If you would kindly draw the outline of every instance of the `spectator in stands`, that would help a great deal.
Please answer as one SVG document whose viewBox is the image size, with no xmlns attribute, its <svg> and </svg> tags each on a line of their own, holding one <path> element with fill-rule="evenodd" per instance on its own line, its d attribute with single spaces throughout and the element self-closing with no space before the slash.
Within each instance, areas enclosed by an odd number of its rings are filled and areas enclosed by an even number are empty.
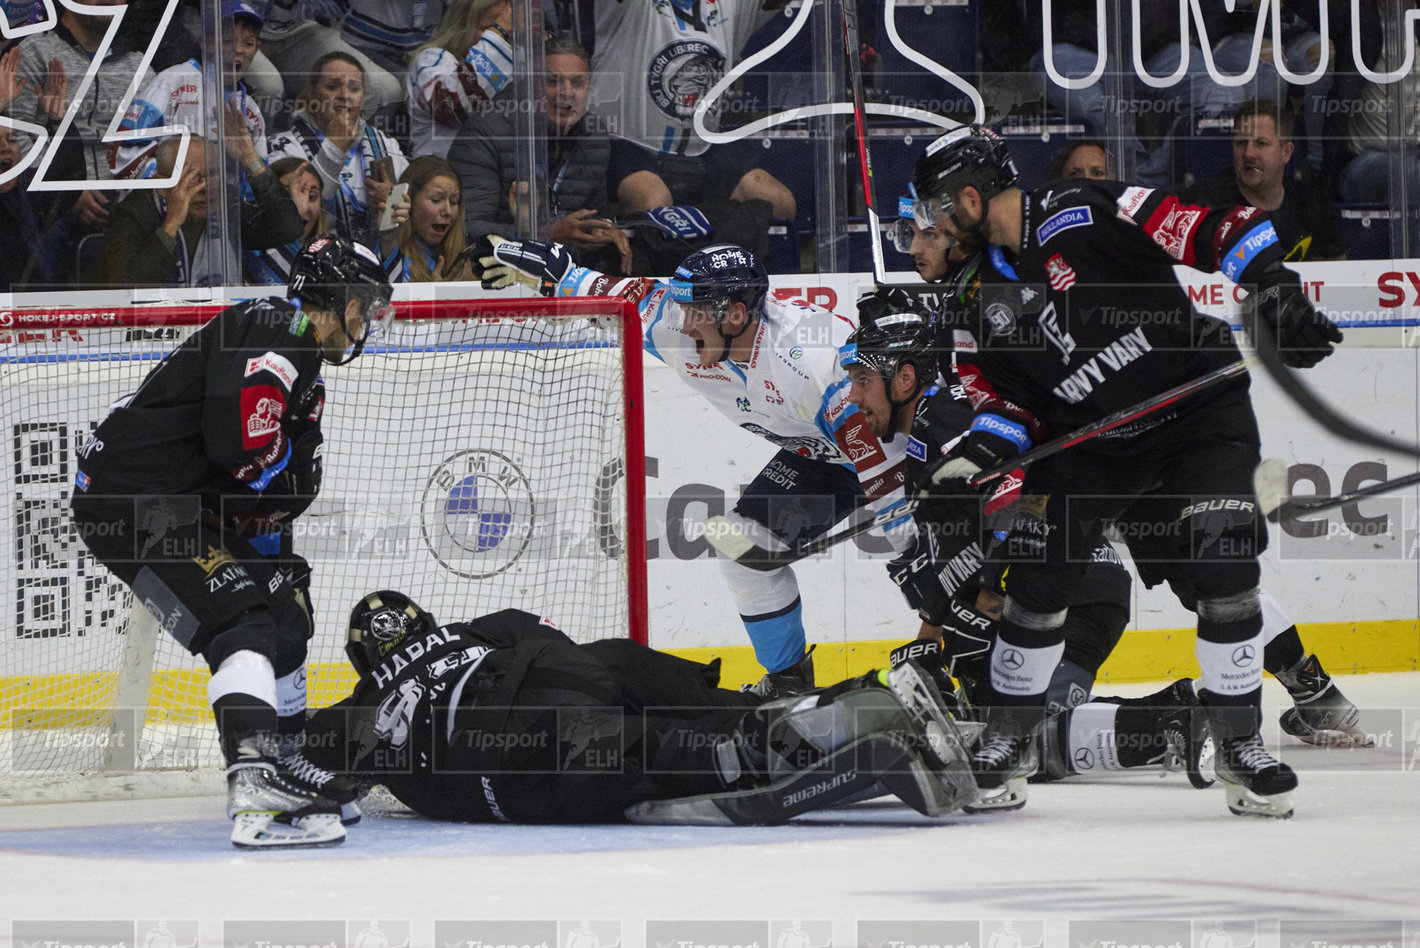
<svg viewBox="0 0 1420 948">
<path fill-rule="evenodd" d="M 22 153 L 19 133 L 9 128 L 0 128 L 0 292 L 11 292 L 30 287 L 31 281 L 42 284 L 50 280 L 46 268 L 37 267 L 35 255 L 40 243 L 40 220 L 27 190 L 33 172 L 23 171 L 17 176 L 6 177 L 19 163 Z"/>
<path fill-rule="evenodd" d="M 461 191 L 458 175 L 447 160 L 433 155 L 413 159 L 400 181 L 409 185 L 409 191 L 392 214 L 396 226 L 381 234 L 381 256 L 391 282 L 423 282 L 449 280 L 469 280 L 473 278 L 469 264 L 462 256 L 467 245 L 459 206 Z"/>
<path fill-rule="evenodd" d="M 240 169 L 246 174 L 258 173 L 265 163 L 267 140 L 263 115 L 242 80 L 258 51 L 262 19 L 251 0 L 227 0 L 223 3 L 222 60 L 226 68 L 223 78 L 229 119 L 235 119 L 238 129 L 227 129 L 228 140 L 236 144 L 245 137 L 245 145 L 235 144 Z M 165 69 L 134 99 L 120 124 L 121 131 L 180 125 L 201 136 L 213 125 L 214 116 L 204 103 L 204 83 L 201 64 L 194 58 Z M 109 156 L 111 170 L 117 178 L 152 178 L 156 163 L 157 139 L 141 139 L 111 146 Z"/>
<path fill-rule="evenodd" d="M 486 112 L 491 101 L 512 79 L 511 10 L 510 0 L 453 0 L 432 41 L 416 52 L 406 83 L 406 101 L 410 117 L 411 151 L 413 157 L 429 154 L 445 157 L 456 134 L 471 115 Z"/>
<path fill-rule="evenodd" d="M 1224 75 L 1241 75 L 1256 61 L 1256 70 L 1252 80 L 1240 87 L 1250 99 L 1288 103 L 1292 89 L 1277 69 L 1278 58 L 1295 75 L 1308 76 L 1318 69 L 1323 51 L 1321 35 L 1302 15 L 1305 7 L 1315 18 L 1318 2 L 1295 3 L 1290 0 L 1275 0 L 1283 7 L 1279 17 L 1283 46 L 1280 51 L 1273 48 L 1270 12 L 1255 58 L 1253 49 L 1257 34 L 1257 20 L 1262 4 L 1257 0 L 1237 0 L 1231 12 L 1221 4 L 1206 4 L 1204 18 L 1217 70 Z M 1323 124 L 1326 114 L 1326 104 L 1335 73 L 1336 51 L 1334 44 L 1326 49 L 1327 67 L 1314 81 L 1295 87 L 1305 132 L 1305 164 L 1311 173 L 1321 172 L 1323 159 Z"/>
<path fill-rule="evenodd" d="M 105 248 L 92 282 L 104 285 L 127 286 L 203 286 L 237 282 L 242 271 L 237 241 L 213 237 L 208 226 L 207 140 L 192 136 L 176 183 L 169 189 L 132 191 L 116 206 L 106 229 Z M 282 244 L 300 232 L 301 224 L 293 201 L 268 168 L 249 179 L 256 200 L 239 204 L 241 244 L 253 249 Z M 156 153 L 156 176 L 168 177 L 175 170 L 182 137 L 175 136 L 162 140 Z"/>
<path fill-rule="evenodd" d="M 371 247 L 378 246 L 378 218 L 374 210 L 384 202 L 394 181 L 403 173 L 409 163 L 395 140 L 360 117 L 365 98 L 365 73 L 358 60 L 346 53 L 337 51 L 326 54 L 314 63 L 311 83 L 304 94 L 305 104 L 296 110 L 289 130 L 271 138 L 269 155 L 295 157 L 310 161 L 322 180 L 324 205 L 335 221 L 337 233 Z"/>
<path fill-rule="evenodd" d="M 408 58 L 433 35 L 434 28 L 445 17 L 445 0 L 271 0 L 267 7 L 262 38 L 264 51 L 281 75 L 261 73 L 252 77 L 261 95 L 280 95 L 283 85 L 286 98 L 299 98 L 314 79 L 308 66 L 334 52 L 344 53 L 359 65 L 365 78 L 366 94 L 361 100 L 367 116 L 403 100 Z"/>
<path fill-rule="evenodd" d="M 1080 139 L 1068 143 L 1059 150 L 1052 161 L 1050 179 L 1079 177 L 1100 180 L 1110 178 L 1109 164 L 1107 151 L 1103 143 L 1095 139 Z"/>
<path fill-rule="evenodd" d="M 21 131 L 24 151 L 32 149 L 38 131 L 54 131 L 66 110 L 70 87 L 78 90 L 112 21 L 111 16 L 81 14 L 63 5 L 56 28 L 27 36 L 19 42 L 14 96 L 2 113 Z M 118 105 L 123 102 L 143 60 L 141 51 L 111 49 L 89 83 L 63 140 L 57 143 L 51 138 L 44 147 L 55 156 L 46 173 L 46 180 L 107 182 L 112 178 L 103 137 Z M 61 266 L 62 278 L 73 278 L 71 262 L 80 240 L 87 234 L 103 232 L 118 194 L 101 186 L 55 193 L 45 204 L 41 226 L 53 240 L 52 259 Z M 118 6 L 126 0 L 93 0 L 89 6 Z M 153 77 L 151 71 L 145 70 L 140 80 L 143 86 Z M 41 159 L 27 154 L 33 167 Z"/>
<path fill-rule="evenodd" d="M 1385 204 L 1392 202 L 1391 162 L 1403 162 L 1406 188 L 1412 202 L 1420 193 L 1420 159 L 1415 152 L 1415 143 L 1420 142 L 1420 58 L 1412 59 L 1410 71 L 1397 82 L 1382 84 L 1367 80 L 1359 88 L 1355 98 L 1345 102 L 1346 110 L 1345 143 L 1351 156 L 1341 176 L 1339 190 L 1341 200 L 1346 203 Z M 1372 67 L 1382 74 L 1392 72 L 1391 59 L 1382 49 Z M 1398 141 L 1409 143 L 1409 150 L 1403 153 L 1395 146 Z M 1384 31 L 1388 33 L 1395 27 L 1388 21 Z M 1412 0 L 1406 6 L 1413 9 L 1417 4 Z M 1404 19 L 1407 31 L 1411 21 Z"/>
<path fill-rule="evenodd" d="M 725 0 L 690 14 L 683 5 L 642 1 L 596 0 L 596 49 L 592 61 L 592 99 L 595 109 L 608 120 L 613 136 L 608 188 L 627 214 L 660 206 L 688 204 L 700 206 L 710 200 L 768 201 L 774 218 L 794 218 L 796 210 L 795 196 L 783 183 L 755 165 L 758 143 L 747 141 L 712 146 L 694 133 L 691 119 L 698 102 L 735 62 L 752 33 L 784 6 L 786 0 Z"/>
<path fill-rule="evenodd" d="M 1345 259 L 1346 251 L 1341 239 L 1339 217 L 1324 189 L 1286 185 L 1287 165 L 1294 152 L 1292 115 L 1272 101 L 1264 100 L 1244 104 L 1234 116 L 1233 167 L 1180 192 L 1184 200 L 1207 206 L 1250 205 L 1267 211 L 1291 262 Z"/>
<path fill-rule="evenodd" d="M 545 42 L 548 177 L 544 194 L 553 218 L 545 238 L 569 246 L 579 264 L 612 274 L 628 274 L 631 267 L 631 250 L 625 234 L 609 220 L 615 216 L 605 188 L 611 143 L 602 122 L 588 112 L 590 58 L 581 44 L 566 36 L 555 36 Z M 471 242 L 491 234 L 507 235 L 524 222 L 515 220 L 513 193 L 526 183 L 516 184 L 515 121 L 503 111 L 491 110 L 472 115 L 449 150 L 449 160 L 462 182 L 464 205 L 464 228 Z"/>
<path fill-rule="evenodd" d="M 1235 108 L 1245 95 L 1232 87 L 1219 85 L 1208 76 L 1200 49 L 1189 43 L 1185 75 L 1177 82 L 1163 89 L 1151 89 L 1138 81 L 1133 70 L 1097 48 L 1097 20 L 1095 0 L 1056 0 L 1053 9 L 1051 60 L 1057 72 L 1068 78 L 1088 77 L 1104 58 L 1105 77 L 1119 76 L 1124 87 L 1118 95 L 1109 81 L 1096 81 L 1081 89 L 1067 89 L 1046 78 L 1046 100 L 1070 121 L 1083 121 L 1088 134 L 1097 138 L 1114 138 L 1114 124 L 1118 121 L 1120 149 L 1135 165 L 1130 179 L 1152 186 L 1169 185 L 1174 126 L 1189 125 L 1202 116 L 1225 114 Z M 1164 79 L 1176 73 L 1184 53 L 1176 0 L 1141 0 L 1139 25 L 1140 57 L 1148 74 Z M 1044 73 L 1045 51 L 1041 49 L 1031 58 L 1029 68 L 1035 74 Z M 1134 26 L 1127 11 L 1123 21 L 1112 28 L 1128 38 Z"/>
<path fill-rule="evenodd" d="M 298 158 L 284 157 L 271 163 L 269 169 L 290 196 L 302 223 L 299 236 L 285 244 L 262 250 L 248 250 L 247 255 L 247 283 L 257 285 L 285 286 L 289 281 L 291 267 L 296 257 L 313 235 L 332 232 L 332 225 L 322 206 L 322 186 L 320 178 L 308 162 Z"/>
</svg>

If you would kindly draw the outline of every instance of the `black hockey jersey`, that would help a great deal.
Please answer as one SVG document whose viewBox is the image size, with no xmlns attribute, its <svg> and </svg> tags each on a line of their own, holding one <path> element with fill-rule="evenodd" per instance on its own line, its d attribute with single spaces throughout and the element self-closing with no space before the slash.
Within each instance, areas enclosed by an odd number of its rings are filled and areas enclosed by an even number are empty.
<svg viewBox="0 0 1420 948">
<path fill-rule="evenodd" d="M 263 509 L 262 491 L 292 462 L 293 443 L 319 430 L 325 391 L 320 377 L 321 351 L 307 315 L 282 299 L 248 300 L 226 309 L 181 344 L 150 372 L 136 392 L 112 410 L 80 452 L 75 490 L 87 495 L 200 495 L 207 509 L 243 514 Z M 313 463 L 309 457 L 295 463 Z"/>
<path fill-rule="evenodd" d="M 1226 325 L 1195 310 L 1172 268 L 1181 263 L 1246 284 L 1271 263 L 1282 261 L 1284 250 L 1266 213 L 1251 207 L 1211 208 L 1186 204 L 1170 193 L 1111 181 L 1067 179 L 1022 196 L 1021 252 L 1013 259 L 1001 247 L 989 246 L 980 269 L 982 286 L 966 325 L 955 327 L 955 355 L 959 375 L 978 414 L 1001 416 L 1025 426 L 1033 443 L 1069 431 L 1239 359 L 1239 352 Z M 1160 412 L 1102 437 L 1127 437 L 1166 421 L 1173 416 Z"/>
</svg>

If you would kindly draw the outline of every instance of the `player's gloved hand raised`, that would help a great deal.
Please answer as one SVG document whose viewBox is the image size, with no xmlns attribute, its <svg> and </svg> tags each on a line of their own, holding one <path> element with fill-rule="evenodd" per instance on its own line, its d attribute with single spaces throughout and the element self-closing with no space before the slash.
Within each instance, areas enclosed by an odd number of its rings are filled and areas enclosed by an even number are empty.
<svg viewBox="0 0 1420 948">
<path fill-rule="evenodd" d="M 983 414 L 977 416 L 970 430 L 953 444 L 931 473 L 932 483 L 937 484 L 956 479 L 969 479 L 984 470 L 995 467 L 1019 454 L 1030 442 L 1025 427 L 1017 421 L 995 414 Z"/>
<path fill-rule="evenodd" d="M 873 325 L 878 319 L 890 315 L 908 312 L 921 312 L 921 307 L 911 294 L 900 288 L 882 288 L 859 297 L 856 303 L 859 326 Z"/>
<path fill-rule="evenodd" d="M 507 240 L 491 234 L 480 239 L 466 254 L 472 263 L 475 274 L 485 289 L 502 289 L 520 283 L 535 287 L 544 295 L 550 295 L 575 264 L 564 245 L 530 240 Z"/>
<path fill-rule="evenodd" d="M 1294 368 L 1309 368 L 1333 353 L 1335 344 L 1342 342 L 1343 334 L 1328 317 L 1317 311 L 1302 289 L 1298 275 L 1279 263 L 1274 263 L 1259 276 L 1254 305 L 1258 320 L 1255 328 L 1259 345 L 1275 345 L 1285 364 Z"/>
</svg>

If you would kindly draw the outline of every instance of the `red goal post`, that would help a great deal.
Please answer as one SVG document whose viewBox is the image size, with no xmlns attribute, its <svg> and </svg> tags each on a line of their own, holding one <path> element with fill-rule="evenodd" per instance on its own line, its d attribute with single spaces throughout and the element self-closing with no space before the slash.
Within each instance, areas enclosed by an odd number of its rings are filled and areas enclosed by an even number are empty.
<svg viewBox="0 0 1420 948">
<path fill-rule="evenodd" d="M 317 631 L 308 660 L 310 706 L 324 706 L 346 694 L 353 679 L 343 654 L 346 618 L 356 599 L 374 588 L 400 588 L 446 622 L 515 606 L 550 617 L 576 640 L 623 636 L 647 642 L 645 485 L 640 321 L 632 303 L 611 298 L 501 299 L 480 298 L 397 301 L 395 324 L 351 365 L 326 368 L 325 475 L 319 500 L 292 524 L 294 548 L 312 562 Z M 220 763 L 206 701 L 206 667 L 164 636 L 131 593 L 88 554 L 67 516 L 76 452 L 116 400 L 129 393 L 165 354 L 229 303 L 0 308 L 0 435 L 6 440 L 0 581 L 0 800 L 33 798 L 22 790 L 81 772 L 129 773 L 214 767 Z"/>
</svg>

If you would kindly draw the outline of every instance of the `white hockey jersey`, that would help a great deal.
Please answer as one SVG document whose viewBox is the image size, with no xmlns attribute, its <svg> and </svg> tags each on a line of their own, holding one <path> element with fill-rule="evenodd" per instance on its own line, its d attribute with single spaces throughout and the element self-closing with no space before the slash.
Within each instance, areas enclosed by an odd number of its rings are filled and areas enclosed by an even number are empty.
<svg viewBox="0 0 1420 948">
<path fill-rule="evenodd" d="M 763 0 L 598 0 L 595 9 L 596 47 L 592 63 L 592 110 L 607 121 L 610 133 L 660 153 L 699 155 L 710 145 L 694 134 L 691 119 L 700 100 L 735 62 L 750 36 L 776 13 L 762 10 Z M 719 127 L 714 113 L 706 118 L 710 129 Z"/>
<path fill-rule="evenodd" d="M 200 64 L 195 58 L 161 71 L 133 100 L 118 127 L 122 131 L 137 130 L 175 125 L 185 127 L 198 135 L 205 135 L 214 125 L 213 117 L 204 106 L 204 83 Z M 158 139 L 142 139 L 111 145 L 109 152 L 109 164 L 115 178 L 149 178 L 155 175 Z M 257 153 L 264 160 L 268 157 L 268 148 L 264 119 L 254 100 L 241 88 L 228 92 L 227 99 L 238 104 Z"/>
<path fill-rule="evenodd" d="M 584 268 L 575 268 L 557 285 L 558 296 L 620 296 L 635 302 L 641 316 L 644 350 L 667 365 L 736 425 L 787 450 L 814 460 L 853 467 L 875 515 L 901 506 L 903 517 L 886 522 L 886 534 L 900 553 L 910 545 L 914 532 L 904 500 L 905 439 L 880 442 L 848 399 L 850 381 L 838 362 L 838 351 L 857 326 L 850 320 L 806 301 L 767 297 L 749 361 L 741 364 L 729 360 L 703 367 L 691 339 L 679 331 L 680 313 L 668 282 L 610 277 Z"/>
</svg>

